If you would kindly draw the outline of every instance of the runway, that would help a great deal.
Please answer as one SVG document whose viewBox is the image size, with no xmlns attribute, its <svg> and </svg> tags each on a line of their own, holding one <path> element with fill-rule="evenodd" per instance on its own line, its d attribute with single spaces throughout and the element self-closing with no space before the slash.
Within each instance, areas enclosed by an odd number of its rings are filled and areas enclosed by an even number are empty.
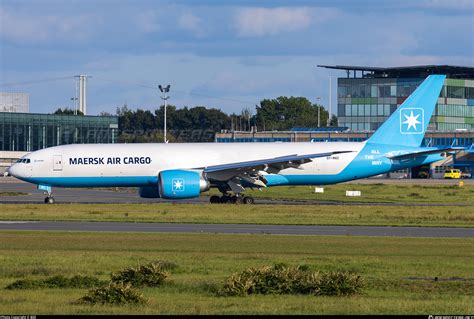
<svg viewBox="0 0 474 319">
<path fill-rule="evenodd" d="M 302 235 L 345 236 L 371 236 L 394 237 L 425 237 L 448 238 L 474 238 L 474 228 L 398 227 L 364 226 L 310 226 L 276 225 L 236 224 L 189 224 L 167 223 L 134 223 L 112 222 L 77 222 L 55 221 L 0 221 L 0 230 L 19 230 L 42 231 L 79 231 L 102 232 L 130 232 L 175 233 L 212 233 L 235 234 Z"/>
<path fill-rule="evenodd" d="M 57 203 L 85 203 L 104 204 L 115 203 L 119 204 L 128 203 L 168 203 L 177 202 L 172 200 L 140 198 L 136 189 L 120 189 L 116 191 L 112 189 L 90 188 L 61 188 L 57 187 L 52 190 Z M 19 181 L 13 178 L 0 178 L 0 192 L 14 192 L 25 193 L 25 195 L 11 196 L 0 196 L 0 204 L 18 204 L 33 203 L 31 204 L 43 203 L 45 195 L 40 191 L 36 189 L 36 185 Z M 430 203 L 408 203 L 342 202 L 315 200 L 264 199 L 258 198 L 255 204 L 292 205 L 369 205 L 392 206 L 474 206 L 472 203 L 452 203 L 446 204 L 438 203 L 434 204 Z M 179 200 L 179 203 L 197 204 L 198 203 L 205 204 L 209 203 L 209 196 L 201 196 L 196 198 Z M 452 184 L 458 182 L 450 180 L 423 180 L 423 183 L 432 184 Z M 381 183 L 380 179 L 363 179 L 356 182 L 367 183 Z M 414 180 L 403 180 L 403 184 L 412 184 Z M 466 185 L 474 184 L 474 180 L 465 180 Z M 384 183 L 391 180 L 383 180 Z"/>
</svg>

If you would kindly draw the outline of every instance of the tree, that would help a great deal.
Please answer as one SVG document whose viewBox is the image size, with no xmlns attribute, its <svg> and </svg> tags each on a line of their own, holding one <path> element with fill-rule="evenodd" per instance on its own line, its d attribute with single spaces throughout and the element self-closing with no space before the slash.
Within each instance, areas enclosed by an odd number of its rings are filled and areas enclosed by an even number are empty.
<svg viewBox="0 0 474 319">
<path fill-rule="evenodd" d="M 318 107 L 320 110 L 320 122 L 322 126 L 326 126 L 328 116 L 328 112 L 320 105 L 312 104 L 309 100 L 304 97 L 287 97 L 281 96 L 275 99 L 265 99 L 260 102 L 260 106 L 256 107 L 257 114 L 255 120 L 260 127 L 264 127 L 268 130 L 288 130 L 294 127 L 316 127 L 318 124 Z"/>
<path fill-rule="evenodd" d="M 133 111 L 129 110 L 127 104 L 125 104 L 121 107 L 117 107 L 116 113 L 119 118 L 118 123 L 120 132 L 121 131 L 128 131 L 132 130 L 131 122 L 131 118 L 133 115 Z"/>
<path fill-rule="evenodd" d="M 331 117 L 330 121 L 329 126 L 333 127 L 337 127 L 338 125 L 338 120 L 337 116 L 333 114 Z"/>
<path fill-rule="evenodd" d="M 250 131 L 251 129 L 251 121 L 253 117 L 253 113 L 251 109 L 247 107 L 246 107 L 242 110 L 241 115 L 245 120 L 247 123 L 247 130 Z"/>
<path fill-rule="evenodd" d="M 130 119 L 130 125 L 136 130 L 140 130 L 145 132 L 151 130 L 156 129 L 154 115 L 148 110 L 137 109 L 136 111 L 131 114 L 133 114 Z"/>
<path fill-rule="evenodd" d="M 279 97 L 275 99 L 266 99 L 261 101 L 260 106 L 256 106 L 256 114 L 248 107 L 243 108 L 240 114 L 234 114 L 228 115 L 217 108 L 206 108 L 205 106 L 185 107 L 178 109 L 173 105 L 167 105 L 167 137 L 170 141 L 179 142 L 209 142 L 214 140 L 216 132 L 229 128 L 233 130 L 250 130 L 253 125 L 268 130 L 288 130 L 295 126 L 317 127 L 318 107 L 320 111 L 320 122 L 325 126 L 329 114 L 322 106 L 314 104 L 304 97 Z M 163 142 L 164 114 L 164 105 L 152 112 L 144 109 L 130 110 L 125 103 L 122 107 L 118 107 L 116 113 L 119 118 L 119 142 Z"/>
<path fill-rule="evenodd" d="M 172 105 L 167 105 L 167 134 L 171 133 L 177 141 L 185 142 L 200 141 L 214 141 L 214 133 L 227 127 L 228 127 L 229 118 L 227 114 L 218 109 L 213 108 L 209 109 L 203 106 L 198 106 L 190 108 L 186 107 L 179 109 Z M 154 111 L 155 115 L 156 126 L 158 129 L 163 130 L 164 114 L 164 106 L 162 106 L 158 109 Z"/>
<path fill-rule="evenodd" d="M 63 108 L 65 109 L 59 108 L 52 114 L 59 115 L 74 115 L 74 110 L 70 109 L 67 107 Z M 83 116 L 85 114 L 79 110 L 77 110 L 77 115 Z"/>
</svg>

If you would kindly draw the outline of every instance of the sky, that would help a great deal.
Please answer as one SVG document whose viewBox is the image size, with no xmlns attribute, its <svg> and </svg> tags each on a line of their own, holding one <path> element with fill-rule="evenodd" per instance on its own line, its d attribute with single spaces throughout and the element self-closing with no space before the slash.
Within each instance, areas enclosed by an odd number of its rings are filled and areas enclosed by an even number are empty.
<svg viewBox="0 0 474 319">
<path fill-rule="evenodd" d="M 90 76 L 87 83 L 87 110 L 92 116 L 101 112 L 115 113 L 117 107 L 127 104 L 129 108 L 154 110 L 162 104 L 157 84 L 171 84 L 169 103 L 178 107 L 203 105 L 222 109 L 226 113 L 240 113 L 243 108 L 254 109 L 262 99 L 283 96 L 302 96 L 329 107 L 329 84 L 332 83 L 332 111 L 335 113 L 337 77 L 346 76 L 344 71 L 318 68 L 317 65 L 400 66 L 437 64 L 445 64 L 474 67 L 474 0 L 274 0 L 173 0 L 0 0 L 0 92 L 26 92 L 30 94 L 30 113 L 51 113 L 59 107 L 72 107 L 75 94 L 75 75 L 82 74 Z"/>
</svg>

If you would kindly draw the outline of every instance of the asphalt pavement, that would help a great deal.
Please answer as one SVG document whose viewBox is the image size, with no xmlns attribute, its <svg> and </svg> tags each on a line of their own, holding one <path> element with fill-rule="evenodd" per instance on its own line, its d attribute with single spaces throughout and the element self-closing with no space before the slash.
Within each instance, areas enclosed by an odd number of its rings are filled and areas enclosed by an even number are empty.
<svg viewBox="0 0 474 319">
<path fill-rule="evenodd" d="M 128 203 L 169 203 L 174 202 L 194 204 L 198 203 L 205 204 L 209 203 L 209 197 L 205 196 L 189 199 L 184 199 L 177 201 L 162 199 L 156 199 L 140 198 L 137 189 L 130 189 L 118 188 L 116 191 L 111 188 L 63 188 L 57 187 L 53 189 L 53 195 L 57 203 L 115 203 L 119 204 Z M 35 185 L 20 181 L 11 177 L 6 178 L 0 178 L 0 192 L 14 192 L 25 193 L 25 195 L 5 196 L 0 196 L 0 204 L 5 203 L 43 203 L 45 196 L 42 191 L 37 190 Z M 391 203 L 341 202 L 313 200 L 265 199 L 256 199 L 256 204 L 298 205 L 369 205 L 392 206 L 474 206 L 474 204 L 468 203 L 445 204 L 417 203 Z M 424 185 L 447 184 L 456 184 L 460 181 L 450 180 L 398 180 L 398 183 L 407 184 L 420 183 Z M 366 183 L 395 183 L 391 180 L 369 179 L 355 181 L 355 182 Z M 474 185 L 474 180 L 464 180 L 466 185 Z"/>
<path fill-rule="evenodd" d="M 57 231 L 114 232 L 146 232 L 169 233 L 213 233 L 236 234 L 299 235 L 349 236 L 371 236 L 394 237 L 425 237 L 448 238 L 474 238 L 474 228 L 419 227 L 393 227 L 371 226 L 311 226 L 289 225 L 266 225 L 244 224 L 192 224 L 170 223 L 136 223 L 114 222 L 78 222 L 56 221 L 0 221 L 0 230 Z"/>
</svg>

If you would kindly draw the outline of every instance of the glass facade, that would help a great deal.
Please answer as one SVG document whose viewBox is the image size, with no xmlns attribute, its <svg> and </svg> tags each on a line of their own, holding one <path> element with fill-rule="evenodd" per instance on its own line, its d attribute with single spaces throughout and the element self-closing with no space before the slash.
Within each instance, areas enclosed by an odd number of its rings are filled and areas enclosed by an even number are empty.
<svg viewBox="0 0 474 319">
<path fill-rule="evenodd" d="M 118 132 L 118 118 L 111 116 L 85 116 L 63 115 L 0 112 L 0 151 L 24 151 L 28 152 L 49 147 L 66 144 L 97 143 L 116 143 Z"/>
<path fill-rule="evenodd" d="M 374 131 L 397 109 L 425 78 L 338 78 L 338 107 L 337 111 L 340 126 L 346 126 L 355 131 Z M 428 130 L 437 131 L 454 131 L 458 129 L 474 130 L 474 80 L 454 79 L 447 78 L 440 94 L 436 108 L 429 125 Z"/>
<path fill-rule="evenodd" d="M 367 140 L 374 132 L 320 132 L 316 133 L 312 132 L 280 132 L 276 133 L 266 132 L 239 132 L 237 133 L 216 133 L 215 141 L 222 143 L 251 142 L 307 142 L 311 141 L 316 142 L 361 142 Z M 474 150 L 474 132 L 427 132 L 421 145 L 433 147 L 448 147 L 453 146 L 470 148 Z"/>
</svg>

